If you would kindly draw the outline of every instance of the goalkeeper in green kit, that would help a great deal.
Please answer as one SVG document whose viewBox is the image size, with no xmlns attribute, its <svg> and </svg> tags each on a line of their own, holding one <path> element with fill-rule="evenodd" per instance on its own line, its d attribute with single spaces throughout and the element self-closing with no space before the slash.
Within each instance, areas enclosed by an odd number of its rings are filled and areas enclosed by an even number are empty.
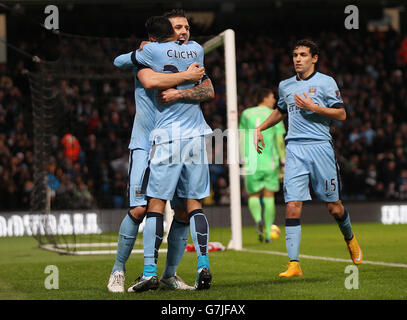
<svg viewBox="0 0 407 320">
<path fill-rule="evenodd" d="M 285 147 L 284 136 L 286 132 L 283 121 L 268 129 L 263 132 L 263 138 L 267 143 L 261 154 L 257 153 L 253 144 L 253 137 L 255 129 L 275 110 L 273 108 L 277 101 L 271 89 L 260 89 L 258 93 L 258 106 L 248 108 L 243 111 L 239 125 L 240 132 L 244 131 L 244 139 L 240 139 L 240 147 L 241 157 L 244 157 L 246 176 L 246 188 L 249 195 L 248 203 L 249 209 L 256 223 L 259 240 L 262 241 L 271 242 L 271 226 L 273 225 L 275 217 L 275 200 L 274 193 L 279 191 L 280 187 L 280 176 L 284 172 L 280 168 L 280 163 L 284 166 L 285 158 Z M 262 218 L 262 206 L 260 200 L 261 196 L 263 198 L 264 210 L 264 224 Z"/>
</svg>

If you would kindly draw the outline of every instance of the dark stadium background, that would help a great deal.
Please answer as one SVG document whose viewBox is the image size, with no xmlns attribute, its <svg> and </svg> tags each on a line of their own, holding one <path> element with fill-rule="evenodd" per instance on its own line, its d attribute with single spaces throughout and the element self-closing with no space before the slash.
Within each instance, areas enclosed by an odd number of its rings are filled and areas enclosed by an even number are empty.
<svg viewBox="0 0 407 320">
<path fill-rule="evenodd" d="M 333 123 L 332 130 L 344 186 L 343 197 L 348 200 L 385 200 L 398 201 L 407 199 L 407 39 L 407 21 L 405 8 L 400 14 L 400 31 L 376 32 L 366 31 L 369 21 L 382 19 L 384 7 L 400 7 L 404 1 L 358 1 L 354 2 L 328 1 L 159 1 L 11 1 L 3 2 L 8 8 L 0 5 L 0 13 L 7 13 L 7 42 L 16 48 L 33 55 L 52 60 L 58 58 L 58 36 L 40 27 L 46 16 L 44 9 L 46 5 L 53 4 L 59 7 L 59 27 L 62 32 L 90 36 L 127 38 L 132 36 L 145 39 L 144 22 L 150 15 L 158 15 L 173 8 L 182 8 L 189 12 L 209 12 L 214 14 L 212 23 L 205 27 L 190 20 L 192 39 L 207 39 L 231 27 L 236 33 L 239 113 L 246 107 L 255 105 L 255 90 L 260 86 L 277 87 L 279 82 L 293 74 L 289 54 L 294 41 L 307 36 L 319 42 L 321 49 L 320 71 L 333 75 L 338 83 L 347 108 L 348 118 L 344 123 Z M 29 85 L 25 70 L 35 70 L 36 64 L 10 46 L 7 51 L 7 64 L 0 64 L 0 210 L 28 210 L 30 191 L 32 187 L 33 144 L 32 113 Z M 95 205 L 100 208 L 126 207 L 126 176 L 116 176 L 114 170 L 109 167 L 90 171 L 83 187 L 92 190 L 93 201 L 83 203 L 84 209 Z M 214 128 L 226 128 L 222 56 L 215 55 L 206 69 L 215 86 L 216 100 L 202 105 L 207 121 Z M 211 166 L 213 198 L 211 204 L 228 205 L 228 178 L 226 166 Z M 133 120 L 131 108 L 115 115 L 120 125 L 112 125 L 112 115 L 106 110 L 106 117 L 100 116 L 103 125 L 123 137 L 123 153 L 127 152 L 126 148 Z M 357 5 L 359 10 L 359 30 L 346 30 L 344 7 L 349 4 Z M 107 198 L 98 189 L 102 169 L 108 171 L 108 185 L 112 198 Z M 89 136 L 82 135 L 77 137 L 86 156 Z M 130 105 L 132 97 L 133 82 L 129 81 L 124 91 Z M 104 145 L 108 145 L 110 139 L 102 134 L 98 139 Z M 113 196 L 123 197 L 122 201 L 114 201 Z M 76 174 L 84 175 L 83 165 Z M 106 163 L 112 160 L 105 151 Z M 246 202 L 246 195 L 242 190 L 242 200 Z M 281 191 L 276 198 L 282 203 Z M 88 115 L 88 125 L 92 118 Z M 69 204 L 75 199 L 73 194 Z"/>
</svg>

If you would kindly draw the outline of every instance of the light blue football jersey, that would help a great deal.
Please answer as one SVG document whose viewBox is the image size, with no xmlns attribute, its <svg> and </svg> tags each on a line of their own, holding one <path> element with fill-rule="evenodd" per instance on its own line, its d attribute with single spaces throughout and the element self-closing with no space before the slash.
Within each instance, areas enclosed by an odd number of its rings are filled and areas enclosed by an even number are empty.
<svg viewBox="0 0 407 320">
<path fill-rule="evenodd" d="M 174 140 L 182 139 L 211 134 L 212 130 L 208 125 L 205 120 L 199 103 L 195 103 L 182 100 L 171 104 L 161 105 L 157 98 L 158 90 L 152 90 L 156 92 L 153 97 L 156 108 L 155 124 L 155 128 L 152 134 L 152 139 L 155 144 L 168 142 Z M 135 57 L 138 63 L 142 65 L 150 68 L 157 72 L 164 72 L 173 73 L 185 71 L 192 63 L 197 62 L 203 67 L 204 50 L 198 43 L 191 41 L 186 44 L 181 44 L 178 42 L 171 42 L 161 43 L 153 42 L 145 45 L 141 51 L 136 51 Z M 190 83 L 184 83 L 177 86 L 178 89 L 184 89 L 191 88 L 196 84 Z"/>
<path fill-rule="evenodd" d="M 305 80 L 300 80 L 296 75 L 279 83 L 279 95 L 278 108 L 283 112 L 288 112 L 288 132 L 285 139 L 287 142 L 294 141 L 301 143 L 311 143 L 317 141 L 330 141 L 332 138 L 330 134 L 330 126 L 331 120 L 326 117 L 307 110 L 303 110 L 295 106 L 294 94 L 304 97 L 304 91 L 317 105 L 328 108 L 338 108 L 343 107 L 343 102 L 337 85 L 334 79 L 327 75 L 317 72 L 315 72 Z"/>
<path fill-rule="evenodd" d="M 156 110 L 153 99 L 156 92 L 153 90 L 146 90 L 137 78 L 137 73 L 139 69 L 134 59 L 135 52 L 128 53 L 118 56 L 114 61 L 114 66 L 124 69 L 133 68 L 133 70 L 135 81 L 135 95 L 136 113 L 134 119 L 130 142 L 128 148 L 131 149 L 142 149 L 149 151 L 153 142 L 150 139 L 150 135 L 154 128 L 155 124 Z"/>
</svg>

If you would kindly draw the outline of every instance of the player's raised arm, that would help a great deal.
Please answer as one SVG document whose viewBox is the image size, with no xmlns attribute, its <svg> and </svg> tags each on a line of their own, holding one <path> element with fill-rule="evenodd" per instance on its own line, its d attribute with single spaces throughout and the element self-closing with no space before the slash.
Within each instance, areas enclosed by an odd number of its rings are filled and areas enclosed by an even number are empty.
<svg viewBox="0 0 407 320">
<path fill-rule="evenodd" d="M 124 69 L 134 68 L 134 64 L 131 57 L 132 56 L 132 52 L 124 54 L 117 56 L 114 61 L 114 65 L 119 68 Z"/>
<path fill-rule="evenodd" d="M 204 67 L 199 67 L 199 63 L 194 63 L 189 66 L 187 70 L 183 72 L 171 73 L 162 73 L 156 72 L 149 68 L 144 68 L 139 71 L 137 75 L 140 82 L 141 82 L 145 89 L 157 89 L 164 90 L 178 85 L 185 82 L 198 82 L 204 75 Z"/>
<path fill-rule="evenodd" d="M 129 52 L 131 53 L 123 54 L 115 58 L 114 63 L 115 66 L 122 69 L 127 69 L 137 67 L 141 69 L 138 73 L 137 76 L 140 81 L 146 89 L 152 89 L 154 88 L 164 90 L 178 85 L 184 82 L 198 82 L 204 75 L 204 67 L 199 67 L 199 63 L 194 63 L 190 65 L 188 69 L 184 72 L 172 73 L 160 73 L 156 72 L 149 68 L 139 64 L 135 58 L 134 52 Z"/>
<path fill-rule="evenodd" d="M 114 65 L 119 68 L 124 69 L 134 68 L 135 66 L 134 61 L 134 57 L 131 56 L 135 54 L 134 52 L 128 52 L 130 53 L 123 54 L 116 57 L 114 61 Z M 142 41 L 140 45 L 138 50 L 142 50 L 144 46 L 145 45 L 151 43 L 150 41 Z"/>
</svg>

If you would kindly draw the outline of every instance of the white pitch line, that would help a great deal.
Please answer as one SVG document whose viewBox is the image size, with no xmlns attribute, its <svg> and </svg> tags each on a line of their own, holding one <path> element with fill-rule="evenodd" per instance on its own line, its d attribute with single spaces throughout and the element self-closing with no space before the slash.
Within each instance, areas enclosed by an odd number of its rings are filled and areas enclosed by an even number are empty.
<svg viewBox="0 0 407 320">
<path fill-rule="evenodd" d="M 97 255 L 112 254 L 116 254 L 117 252 L 117 250 L 97 250 L 93 251 L 74 251 L 71 253 L 68 254 L 77 255 Z M 133 249 L 131 253 L 141 254 L 144 253 L 144 250 L 140 249 Z M 167 249 L 160 249 L 160 252 L 167 252 Z"/>
<path fill-rule="evenodd" d="M 41 245 L 40 247 L 46 250 L 47 250 L 64 254 L 75 255 L 98 255 L 111 254 L 115 254 L 117 253 L 117 249 L 113 250 L 104 250 L 84 251 L 74 251 L 66 249 L 64 249 L 60 247 L 56 247 L 52 245 Z M 144 249 L 134 249 L 130 252 L 133 253 L 140 254 L 144 253 Z M 164 249 L 160 249 L 160 252 L 167 252 L 168 249 L 162 248 Z M 112 243 L 116 245 L 118 244 L 116 243 Z M 82 246 L 77 246 L 80 247 Z"/>
<path fill-rule="evenodd" d="M 352 263 L 352 260 L 348 259 L 344 259 L 328 257 L 323 257 L 307 255 L 300 254 L 300 258 L 318 260 L 328 261 L 341 262 Z M 396 267 L 407 268 L 407 264 L 390 263 L 373 261 L 363 260 L 362 264 L 380 265 L 381 266 Z M 257 253 L 272 254 L 274 255 L 287 256 L 287 253 L 272 251 L 261 250 L 249 249 L 243 248 L 242 251 Z"/>
</svg>

